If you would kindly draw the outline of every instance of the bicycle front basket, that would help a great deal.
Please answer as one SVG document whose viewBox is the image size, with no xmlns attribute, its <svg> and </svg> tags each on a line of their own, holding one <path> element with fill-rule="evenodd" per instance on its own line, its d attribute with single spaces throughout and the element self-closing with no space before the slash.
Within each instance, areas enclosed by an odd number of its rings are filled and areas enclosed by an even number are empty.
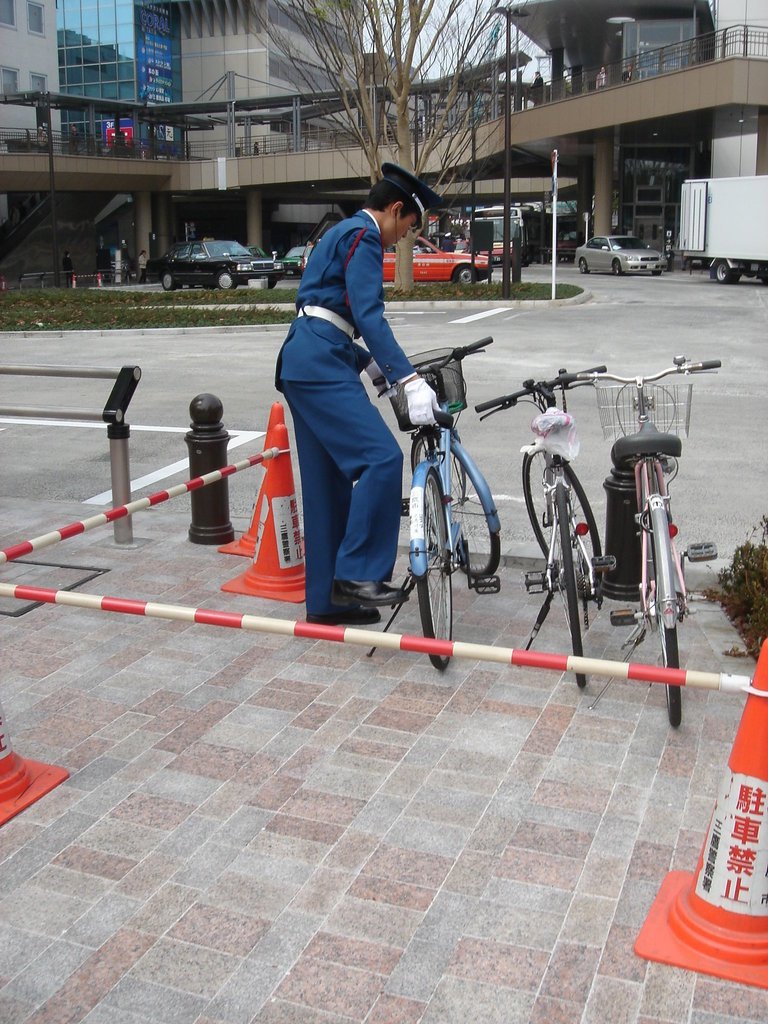
<svg viewBox="0 0 768 1024">
<path fill-rule="evenodd" d="M 452 349 L 439 349 L 417 354 L 409 357 L 413 366 L 435 391 L 441 404 L 447 405 L 447 411 L 454 415 L 466 408 L 466 388 L 460 361 L 451 359 L 444 365 L 440 365 L 451 353 Z M 417 429 L 409 420 L 407 402 L 403 385 L 397 384 L 390 398 L 400 429 L 406 431 Z"/>
<path fill-rule="evenodd" d="M 688 436 L 692 401 L 692 384 L 656 384 L 643 385 L 647 411 L 652 422 L 660 432 L 675 434 L 679 436 Z M 639 429 L 637 387 L 633 384 L 626 385 L 595 383 L 595 390 L 603 434 L 606 439 L 616 439 L 621 436 L 632 434 Z"/>
</svg>

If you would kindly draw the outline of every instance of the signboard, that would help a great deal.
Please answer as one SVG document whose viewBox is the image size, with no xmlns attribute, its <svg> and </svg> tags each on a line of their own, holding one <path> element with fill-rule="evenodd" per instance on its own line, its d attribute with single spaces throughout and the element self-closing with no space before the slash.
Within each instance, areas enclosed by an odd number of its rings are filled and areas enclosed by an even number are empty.
<svg viewBox="0 0 768 1024">
<path fill-rule="evenodd" d="M 139 100 L 160 103 L 170 103 L 172 99 L 172 43 L 170 7 L 164 4 L 145 4 L 137 8 L 137 87 Z"/>
<path fill-rule="evenodd" d="M 126 142 L 133 139 L 133 123 L 131 119 L 121 119 L 119 123 L 119 129 L 122 134 L 122 141 Z M 108 146 L 113 146 L 115 139 L 115 122 L 113 118 L 112 120 L 103 121 L 105 140 Z"/>
</svg>

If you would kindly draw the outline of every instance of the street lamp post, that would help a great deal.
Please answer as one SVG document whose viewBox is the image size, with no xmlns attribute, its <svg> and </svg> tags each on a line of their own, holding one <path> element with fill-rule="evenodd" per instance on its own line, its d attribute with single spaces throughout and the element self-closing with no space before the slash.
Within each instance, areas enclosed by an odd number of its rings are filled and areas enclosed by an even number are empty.
<svg viewBox="0 0 768 1024">
<path fill-rule="evenodd" d="M 504 16 L 506 22 L 505 45 L 504 144 L 504 194 L 503 205 L 504 209 L 502 267 L 502 299 L 510 299 L 510 277 L 511 226 L 510 222 L 511 204 L 511 95 L 510 81 L 511 77 L 511 19 L 527 16 L 527 12 L 505 6 L 495 6 L 490 13 Z M 520 104 L 519 60 L 519 24 L 516 19 L 515 80 L 515 108 L 519 110 Z"/>
</svg>

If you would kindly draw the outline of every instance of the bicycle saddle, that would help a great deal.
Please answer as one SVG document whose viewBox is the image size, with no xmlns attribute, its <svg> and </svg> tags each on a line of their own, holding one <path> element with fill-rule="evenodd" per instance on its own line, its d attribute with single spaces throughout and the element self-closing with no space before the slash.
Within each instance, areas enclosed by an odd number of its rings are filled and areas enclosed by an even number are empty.
<svg viewBox="0 0 768 1024">
<path fill-rule="evenodd" d="M 673 457 L 680 457 L 682 450 L 682 441 L 677 435 L 659 432 L 653 423 L 649 421 L 642 425 L 640 430 L 636 433 L 621 437 L 614 443 L 611 452 L 611 457 L 614 465 L 618 465 L 621 461 L 630 458 L 649 455 L 665 455 Z"/>
</svg>

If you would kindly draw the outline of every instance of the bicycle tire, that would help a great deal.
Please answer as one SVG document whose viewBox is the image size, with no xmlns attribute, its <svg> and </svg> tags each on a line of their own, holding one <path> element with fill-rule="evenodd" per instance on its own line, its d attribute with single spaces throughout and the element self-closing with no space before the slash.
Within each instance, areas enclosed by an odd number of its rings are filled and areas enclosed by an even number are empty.
<svg viewBox="0 0 768 1024">
<path fill-rule="evenodd" d="M 451 473 L 451 513 L 453 520 L 459 524 L 463 545 L 462 569 L 469 577 L 483 577 L 493 575 L 499 566 L 501 555 L 500 532 L 491 530 L 488 521 L 488 514 L 481 501 L 477 484 L 472 472 L 456 452 L 452 452 Z M 423 436 L 417 435 L 413 441 L 411 451 L 411 470 L 426 457 L 428 445 Z"/>
<path fill-rule="evenodd" d="M 576 542 L 571 533 L 571 521 L 569 496 L 564 484 L 559 480 L 555 490 L 555 505 L 558 523 L 560 547 L 559 581 L 561 591 L 565 592 L 565 607 L 573 654 L 577 657 L 583 657 L 583 648 L 581 630 L 579 593 L 574 564 L 573 553 Z M 586 687 L 587 677 L 582 673 L 576 673 L 576 682 L 580 689 Z"/>
<path fill-rule="evenodd" d="M 544 528 L 549 529 L 552 521 L 552 509 L 547 509 L 544 491 L 539 482 L 543 479 L 545 464 L 545 455 L 543 451 L 537 451 L 533 455 L 525 453 L 522 465 L 522 483 L 525 502 L 529 518 L 537 542 L 546 558 L 549 547 L 549 537 L 544 532 Z M 571 488 L 571 505 L 577 520 L 586 522 L 589 531 L 584 540 L 588 540 L 591 547 L 591 557 L 599 557 L 602 553 L 601 541 L 595 518 L 587 497 L 578 477 L 569 463 L 564 463 L 563 467 L 565 476 Z M 599 587 L 599 578 L 596 585 Z"/>
<path fill-rule="evenodd" d="M 452 585 L 450 556 L 447 546 L 447 538 L 442 499 L 443 495 L 438 473 L 431 467 L 426 476 L 423 489 L 419 494 L 423 505 L 419 511 L 424 527 L 424 543 L 427 555 L 427 572 L 416 579 L 417 594 L 423 634 L 427 638 L 451 640 L 452 636 Z M 442 672 L 449 664 L 449 657 L 430 653 L 429 658 L 433 666 Z"/>
</svg>

